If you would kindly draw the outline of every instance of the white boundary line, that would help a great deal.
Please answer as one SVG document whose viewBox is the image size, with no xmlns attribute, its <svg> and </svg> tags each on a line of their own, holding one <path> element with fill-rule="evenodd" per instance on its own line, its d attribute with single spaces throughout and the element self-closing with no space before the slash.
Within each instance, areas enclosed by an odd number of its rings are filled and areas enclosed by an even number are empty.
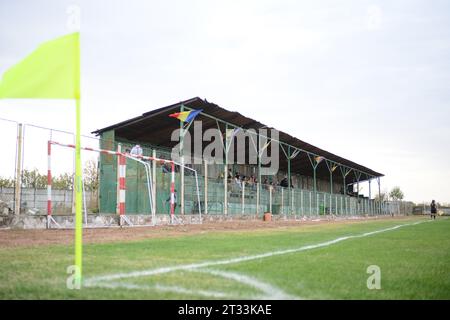
<svg viewBox="0 0 450 320">
<path fill-rule="evenodd" d="M 188 264 L 175 266 L 163 267 L 141 271 L 137 271 L 126 273 L 121 273 L 92 277 L 85 280 L 84 285 L 89 286 L 93 286 L 99 282 L 116 280 L 128 278 L 132 278 L 156 275 L 183 270 L 189 270 L 202 268 L 206 268 L 212 266 L 228 265 L 248 261 L 262 259 L 275 256 L 299 252 L 328 246 L 350 239 L 361 238 L 381 233 L 398 229 L 402 227 L 416 225 L 427 222 L 431 222 L 433 220 L 424 220 L 416 222 L 398 225 L 357 235 L 353 235 L 345 236 L 317 244 L 308 245 L 297 248 L 273 251 L 261 254 L 214 261 L 206 261 L 198 263 Z"/>
<path fill-rule="evenodd" d="M 272 299 L 276 300 L 299 299 L 296 297 L 288 294 L 284 292 L 280 289 L 269 284 L 261 281 L 249 276 L 244 275 L 239 273 L 220 270 L 204 269 L 194 269 L 191 271 L 208 273 L 215 276 L 219 276 L 224 278 L 233 280 L 240 283 L 245 284 L 261 291 L 262 296 L 253 297 L 251 298 L 258 299 Z"/>
<path fill-rule="evenodd" d="M 239 283 L 252 287 L 261 292 L 258 295 L 244 296 L 237 294 L 240 298 L 251 299 L 268 299 L 277 300 L 298 299 L 298 297 L 288 294 L 276 287 L 252 277 L 244 275 L 239 273 L 219 270 L 205 269 L 192 269 L 191 272 L 206 273 L 227 279 L 233 280 Z M 236 298 L 236 295 L 219 291 L 188 289 L 177 286 L 168 286 L 157 284 L 149 286 L 131 283 L 106 281 L 99 281 L 89 285 L 89 287 L 93 287 L 115 289 L 123 288 L 129 290 L 153 290 L 165 292 L 171 292 L 217 298 Z"/>
<path fill-rule="evenodd" d="M 165 292 L 172 292 L 191 295 L 199 295 L 207 297 L 220 298 L 230 298 L 231 296 L 226 293 L 218 291 L 196 290 L 192 290 L 176 286 L 166 286 L 157 284 L 152 286 L 146 285 L 140 285 L 128 283 L 112 282 L 99 282 L 92 286 L 99 288 L 116 289 L 141 290 L 155 290 Z"/>
</svg>

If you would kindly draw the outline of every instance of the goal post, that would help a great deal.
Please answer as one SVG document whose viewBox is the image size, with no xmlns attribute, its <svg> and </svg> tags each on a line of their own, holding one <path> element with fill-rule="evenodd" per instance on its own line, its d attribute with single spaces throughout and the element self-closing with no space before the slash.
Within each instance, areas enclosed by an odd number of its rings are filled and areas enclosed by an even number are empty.
<svg viewBox="0 0 450 320">
<path fill-rule="evenodd" d="M 87 147 L 81 147 L 82 150 L 117 156 L 118 160 L 117 202 L 119 217 L 119 223 L 121 226 L 125 224 L 133 225 L 127 216 L 125 211 L 126 205 L 126 166 L 127 160 L 135 161 L 143 165 L 145 172 L 148 197 L 150 213 L 152 217 L 151 222 L 152 227 L 156 225 L 156 209 L 155 200 L 156 190 L 153 190 L 152 168 L 150 162 L 170 165 L 171 171 L 170 200 L 170 223 L 175 224 L 175 167 L 178 166 L 191 171 L 195 177 L 196 189 L 199 217 L 200 223 L 202 223 L 202 215 L 201 208 L 199 187 L 197 171 L 194 169 L 171 160 L 158 158 L 151 156 L 136 155 L 119 151 L 110 150 Z M 51 165 L 52 145 L 75 149 L 75 144 L 67 144 L 49 140 L 47 145 L 48 151 L 47 189 L 47 229 L 53 224 L 60 227 L 53 217 L 52 200 L 52 169 Z M 85 224 L 87 227 L 87 215 L 85 210 Z"/>
</svg>

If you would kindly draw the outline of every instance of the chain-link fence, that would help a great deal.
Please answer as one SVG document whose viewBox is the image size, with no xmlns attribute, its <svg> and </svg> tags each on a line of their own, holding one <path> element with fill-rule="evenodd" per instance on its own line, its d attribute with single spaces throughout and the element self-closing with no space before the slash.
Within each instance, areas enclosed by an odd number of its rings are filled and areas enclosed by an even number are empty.
<svg viewBox="0 0 450 320">
<path fill-rule="evenodd" d="M 15 121 L 0 119 L 2 129 L 0 179 L 0 215 L 16 213 L 32 215 L 46 214 L 48 197 L 48 141 L 56 141 L 68 144 L 74 144 L 74 134 L 69 132 L 27 124 L 22 124 Z M 75 163 L 73 149 L 54 147 L 52 155 L 52 205 L 54 214 L 69 214 L 74 212 L 73 196 L 73 184 Z M 81 154 L 83 165 L 83 179 L 84 195 L 83 204 L 89 212 L 98 212 L 98 155 L 93 154 L 86 151 Z M 82 136 L 82 146 L 98 148 L 98 139 L 92 137 Z"/>
<path fill-rule="evenodd" d="M 0 214 L 5 215 L 12 213 L 14 208 L 15 190 L 15 182 L 14 184 L 16 173 L 15 161 L 17 154 L 17 138 L 18 126 L 16 122 L 3 120 L 1 121 L 2 135 L 1 143 L 0 168 L 1 172 L 0 177 Z"/>
</svg>

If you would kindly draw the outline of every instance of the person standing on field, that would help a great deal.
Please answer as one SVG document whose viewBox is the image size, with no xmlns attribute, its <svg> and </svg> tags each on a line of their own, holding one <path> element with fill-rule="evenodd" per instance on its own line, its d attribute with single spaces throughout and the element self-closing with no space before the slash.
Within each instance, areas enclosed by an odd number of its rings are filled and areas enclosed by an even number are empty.
<svg viewBox="0 0 450 320">
<path fill-rule="evenodd" d="M 437 207 L 435 201 L 436 200 L 432 200 L 431 205 L 430 203 L 431 219 L 435 220 L 436 219 Z"/>
<path fill-rule="evenodd" d="M 175 188 L 174 193 L 174 211 L 176 211 L 177 203 L 177 191 Z M 169 205 L 169 214 L 170 212 L 171 196 L 171 195 L 168 196 L 170 197 L 166 199 L 166 203 L 170 204 Z"/>
</svg>

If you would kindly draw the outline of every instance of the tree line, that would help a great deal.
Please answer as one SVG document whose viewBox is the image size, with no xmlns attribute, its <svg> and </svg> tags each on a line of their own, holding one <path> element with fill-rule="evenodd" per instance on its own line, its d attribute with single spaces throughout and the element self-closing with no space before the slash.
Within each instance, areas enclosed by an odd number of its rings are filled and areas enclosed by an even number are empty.
<svg viewBox="0 0 450 320">
<path fill-rule="evenodd" d="M 47 188 L 47 174 L 42 174 L 35 168 L 31 170 L 24 169 L 22 172 L 22 188 L 43 189 Z M 97 191 L 99 183 L 99 175 L 97 163 L 93 160 L 91 160 L 86 162 L 83 172 L 84 185 L 86 190 L 93 191 Z M 73 190 L 74 174 L 70 173 L 63 173 L 59 175 L 52 177 L 52 189 L 69 190 Z M 0 187 L 7 188 L 13 188 L 15 185 L 15 180 L 11 178 L 0 177 Z"/>
<path fill-rule="evenodd" d="M 375 197 L 375 200 L 382 201 L 386 201 L 391 200 L 396 201 L 400 201 L 404 199 L 404 194 L 400 187 L 396 186 L 393 188 L 392 188 L 390 192 L 385 191 L 381 192 L 378 196 L 378 193 Z"/>
</svg>

